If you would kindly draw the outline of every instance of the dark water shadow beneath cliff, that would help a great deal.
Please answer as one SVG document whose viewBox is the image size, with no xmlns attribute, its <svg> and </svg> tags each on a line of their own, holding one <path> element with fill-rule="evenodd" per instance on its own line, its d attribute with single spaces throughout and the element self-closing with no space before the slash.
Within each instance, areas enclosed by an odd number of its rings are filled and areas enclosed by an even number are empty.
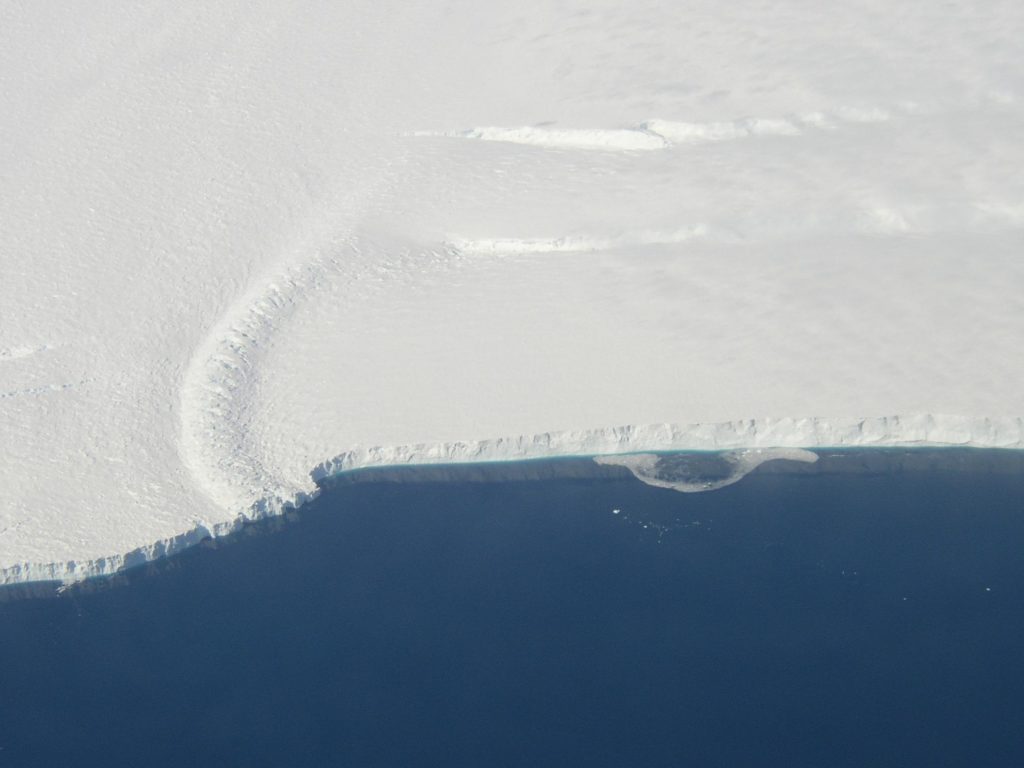
<svg viewBox="0 0 1024 768">
<path fill-rule="evenodd" d="M 1019 453 L 948 451 L 833 452 L 814 465 L 767 463 L 736 485 L 708 494 L 682 494 L 641 484 L 624 470 L 576 460 L 464 468 L 373 470 L 339 478 L 299 514 L 123 575 L 116 589 L 99 582 L 70 589 L 56 599 L 0 603 L 0 765 L 326 765 L 929 765 L 1018 765 L 1024 758 L 1024 662 L 1018 648 L 1024 627 L 1024 467 Z"/>
</svg>

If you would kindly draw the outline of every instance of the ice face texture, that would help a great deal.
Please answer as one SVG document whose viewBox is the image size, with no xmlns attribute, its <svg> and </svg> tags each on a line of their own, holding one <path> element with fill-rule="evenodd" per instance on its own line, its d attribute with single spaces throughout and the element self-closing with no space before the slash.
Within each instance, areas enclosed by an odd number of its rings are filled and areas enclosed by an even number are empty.
<svg viewBox="0 0 1024 768">
<path fill-rule="evenodd" d="M 131 8 L 16 5 L 0 11 L 0 565 L 3 581 L 78 578 L 154 557 L 306 498 L 315 488 L 312 475 L 369 462 L 459 460 L 671 448 L 809 447 L 832 444 L 949 443 L 1021 447 L 1024 316 L 1024 107 L 1024 9 L 1016 2 L 964 3 L 940 10 L 927 3 L 858 2 L 820 9 L 804 2 L 720 3 L 585 2 L 483 3 L 219 3 L 214 7 L 154 1 Z"/>
</svg>

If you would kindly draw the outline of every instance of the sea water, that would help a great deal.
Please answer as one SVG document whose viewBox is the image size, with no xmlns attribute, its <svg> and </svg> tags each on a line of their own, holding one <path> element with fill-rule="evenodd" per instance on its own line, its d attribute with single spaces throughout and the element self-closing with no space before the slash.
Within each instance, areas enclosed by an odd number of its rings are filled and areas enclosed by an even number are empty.
<svg viewBox="0 0 1024 768">
<path fill-rule="evenodd" d="M 834 451 L 814 465 L 767 463 L 734 485 L 709 493 L 682 493 L 643 484 L 621 469 L 578 460 L 475 467 L 368 471 L 338 478 L 291 521 L 253 527 L 231 540 L 196 549 L 118 580 L 73 587 L 54 599 L 13 599 L 0 603 L 0 766 L 108 765 L 175 766 L 861 766 L 1024 765 L 1024 460 L 1016 453 L 979 451 Z"/>
</svg>

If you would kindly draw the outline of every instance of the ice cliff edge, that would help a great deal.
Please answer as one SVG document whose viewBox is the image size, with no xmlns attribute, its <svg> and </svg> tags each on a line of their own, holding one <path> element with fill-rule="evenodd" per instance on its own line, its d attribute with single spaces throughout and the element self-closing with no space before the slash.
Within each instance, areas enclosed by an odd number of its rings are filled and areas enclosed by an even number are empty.
<svg viewBox="0 0 1024 768">
<path fill-rule="evenodd" d="M 71 583 L 99 576 L 105 576 L 180 552 L 204 540 L 233 533 L 249 521 L 280 515 L 317 496 L 316 484 L 332 475 L 364 467 L 525 460 L 564 456 L 595 456 L 652 451 L 692 450 L 711 451 L 753 448 L 922 447 L 949 446 L 1024 450 L 1024 417 L 970 417 L 943 415 L 917 415 L 864 418 L 769 418 L 683 425 L 667 424 L 629 426 L 481 440 L 353 449 L 321 463 L 311 471 L 309 490 L 287 497 L 270 495 L 245 510 L 229 510 L 223 521 L 186 530 L 171 538 L 94 560 L 41 563 L 15 563 L 0 570 L 0 585 L 51 582 Z"/>
<path fill-rule="evenodd" d="M 787 448 L 941 446 L 1024 449 L 1024 419 L 1017 417 L 998 418 L 939 415 L 916 415 L 863 418 L 825 418 L 821 417 L 748 419 L 715 423 L 639 425 L 577 431 L 556 432 L 489 440 L 353 449 L 317 466 L 310 475 L 316 482 L 339 472 L 365 467 L 402 464 L 453 463 L 488 461 L 510 461 L 570 455 L 584 456 L 651 451 L 689 450 L 712 451 L 748 448 Z"/>
</svg>

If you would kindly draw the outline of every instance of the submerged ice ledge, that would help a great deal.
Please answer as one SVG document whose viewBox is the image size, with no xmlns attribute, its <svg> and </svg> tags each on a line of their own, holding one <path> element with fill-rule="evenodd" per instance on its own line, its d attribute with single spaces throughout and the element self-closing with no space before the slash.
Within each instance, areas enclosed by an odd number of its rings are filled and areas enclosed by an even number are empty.
<svg viewBox="0 0 1024 768">
<path fill-rule="evenodd" d="M 818 459 L 817 453 L 801 448 L 744 448 L 722 452 L 698 454 L 701 458 L 694 462 L 694 454 L 634 453 L 630 454 L 594 457 L 594 461 L 601 465 L 618 466 L 628 469 L 636 478 L 649 485 L 689 493 L 695 493 L 717 490 L 736 483 L 759 466 L 770 461 L 783 460 L 814 464 Z"/>
<path fill-rule="evenodd" d="M 1024 449 L 1024 419 L 923 415 L 867 418 L 769 418 L 683 425 L 661 424 L 559 432 L 495 439 L 352 449 L 320 464 L 309 475 L 314 484 L 337 474 L 365 467 L 513 461 L 569 456 L 607 456 L 665 451 L 722 451 L 752 449 L 803 449 L 856 447 L 960 447 Z M 203 541 L 236 532 L 248 522 L 283 514 L 316 497 L 318 491 L 312 487 L 308 493 L 302 491 L 289 497 L 267 496 L 223 523 L 196 526 L 175 536 L 133 550 L 93 560 L 18 564 L 0 569 L 0 585 L 51 582 L 72 583 L 94 577 L 106 576 L 180 552 Z M 763 451 L 761 457 L 792 458 L 798 454 L 786 451 Z"/>
</svg>

